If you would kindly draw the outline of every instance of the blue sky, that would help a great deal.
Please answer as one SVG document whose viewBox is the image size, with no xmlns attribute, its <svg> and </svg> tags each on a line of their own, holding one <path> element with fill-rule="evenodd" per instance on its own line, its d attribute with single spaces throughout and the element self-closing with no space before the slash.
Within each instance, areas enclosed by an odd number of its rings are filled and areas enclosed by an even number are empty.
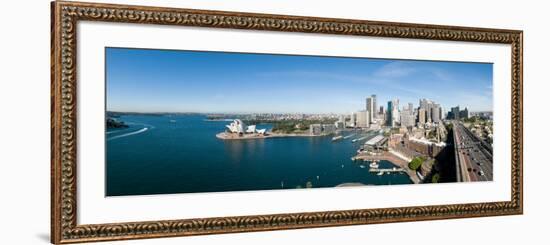
<svg viewBox="0 0 550 245">
<path fill-rule="evenodd" d="M 241 113 L 260 112 L 289 113 L 347 113 L 364 109 L 366 97 L 376 93 L 378 105 L 386 106 L 389 99 L 398 98 L 401 106 L 411 102 L 417 107 L 420 98 L 427 98 L 443 105 L 447 111 L 453 106 L 468 107 L 470 111 L 493 110 L 492 64 L 477 63 L 421 61 L 309 56 L 231 53 L 113 48 L 106 48 L 106 67 L 107 109 L 111 111 L 144 112 L 204 112 Z"/>
</svg>

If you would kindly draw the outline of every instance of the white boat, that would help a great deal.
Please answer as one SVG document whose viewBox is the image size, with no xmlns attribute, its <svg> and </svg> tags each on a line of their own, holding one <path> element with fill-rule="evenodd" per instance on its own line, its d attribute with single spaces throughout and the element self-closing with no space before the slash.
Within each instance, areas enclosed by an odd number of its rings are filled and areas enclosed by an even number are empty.
<svg viewBox="0 0 550 245">
<path fill-rule="evenodd" d="M 378 168 L 379 166 L 379 165 L 376 161 L 372 161 L 369 165 L 370 168 Z"/>
<path fill-rule="evenodd" d="M 332 141 L 337 141 L 343 139 L 343 136 L 339 135 L 340 136 L 336 136 L 332 138 Z"/>
<path fill-rule="evenodd" d="M 380 176 L 384 174 L 384 173 L 385 172 L 381 171 L 376 174 L 379 176 Z"/>
</svg>

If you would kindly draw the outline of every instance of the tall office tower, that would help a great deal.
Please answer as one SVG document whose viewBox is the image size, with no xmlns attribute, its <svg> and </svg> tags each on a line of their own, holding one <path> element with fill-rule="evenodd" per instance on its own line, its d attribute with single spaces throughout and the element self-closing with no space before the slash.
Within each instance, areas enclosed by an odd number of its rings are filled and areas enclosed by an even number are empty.
<svg viewBox="0 0 550 245">
<path fill-rule="evenodd" d="M 428 108 L 427 107 L 428 100 L 426 99 L 420 99 L 419 102 L 419 107 L 424 109 Z"/>
<path fill-rule="evenodd" d="M 426 113 L 426 121 L 428 122 L 432 122 L 433 120 L 432 113 L 432 109 L 434 106 L 434 102 L 425 98 L 420 100 L 420 108 L 421 108 L 425 109 Z"/>
<path fill-rule="evenodd" d="M 465 109 L 459 112 L 459 118 L 462 118 L 460 119 L 464 118 L 468 119 L 470 116 L 469 112 L 467 107 L 465 107 Z"/>
<path fill-rule="evenodd" d="M 400 122 L 399 107 L 399 100 L 397 99 L 395 99 L 391 101 L 388 101 L 387 118 L 388 118 L 387 123 L 388 126 L 394 127 Z"/>
<path fill-rule="evenodd" d="M 384 108 L 385 107 L 381 106 L 379 108 L 379 113 L 380 115 L 384 114 Z"/>
<path fill-rule="evenodd" d="M 459 106 L 455 106 L 457 107 L 452 107 L 451 111 L 452 117 L 451 119 L 458 120 L 460 117 L 460 110 Z"/>
<path fill-rule="evenodd" d="M 420 125 L 424 125 L 426 122 L 426 110 L 424 108 L 420 108 L 418 111 L 418 121 Z"/>
<path fill-rule="evenodd" d="M 372 113 L 374 118 L 378 118 L 376 111 L 377 107 L 377 101 L 376 94 L 372 94 L 371 97 L 372 97 L 373 105 L 373 113 Z M 372 124 L 372 119 L 371 122 Z"/>
<path fill-rule="evenodd" d="M 396 123 L 400 123 L 399 106 L 399 99 L 395 99 L 394 102 L 395 105 L 392 111 L 392 118 L 394 118 L 394 125 L 396 125 Z"/>
<path fill-rule="evenodd" d="M 393 109 L 394 106 L 393 101 L 388 101 L 387 109 L 386 114 L 386 125 L 392 127 L 394 126 L 393 123 L 392 113 Z"/>
<path fill-rule="evenodd" d="M 374 117 L 374 111 L 375 109 L 373 101 L 374 103 L 374 101 L 372 97 L 368 97 L 366 100 L 366 110 L 369 123 L 373 121 Z"/>
<path fill-rule="evenodd" d="M 414 110 L 413 107 L 413 103 L 408 103 L 408 109 L 411 114 L 412 114 Z"/>
<path fill-rule="evenodd" d="M 440 109 L 441 109 L 439 104 L 434 104 L 432 108 L 432 122 L 437 123 L 439 123 L 441 119 Z"/>
</svg>

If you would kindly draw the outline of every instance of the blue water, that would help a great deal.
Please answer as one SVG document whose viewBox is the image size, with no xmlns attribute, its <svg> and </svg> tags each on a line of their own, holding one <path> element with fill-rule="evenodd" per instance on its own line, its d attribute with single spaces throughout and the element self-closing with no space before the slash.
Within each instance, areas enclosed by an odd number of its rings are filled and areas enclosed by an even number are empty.
<svg viewBox="0 0 550 245">
<path fill-rule="evenodd" d="M 256 190 L 289 189 L 300 187 L 334 187 L 340 184 L 353 182 L 370 185 L 407 184 L 411 182 L 406 174 L 387 174 L 380 176 L 368 172 L 368 166 L 361 168 L 359 164 L 350 160 L 362 142 L 358 143 L 351 142 L 356 136 L 336 142 L 331 141 L 332 136 L 322 137 L 297 137 L 241 140 L 222 140 L 215 137 L 217 133 L 224 131 L 227 121 L 207 121 L 204 116 L 197 115 L 163 116 L 135 115 L 122 115 L 118 120 L 126 123 L 131 127 L 124 129 L 110 129 L 106 134 L 106 196 L 209 192 Z M 390 162 L 381 161 L 381 168 L 394 167 Z M 272 125 L 258 125 L 257 128 L 270 128 Z"/>
</svg>

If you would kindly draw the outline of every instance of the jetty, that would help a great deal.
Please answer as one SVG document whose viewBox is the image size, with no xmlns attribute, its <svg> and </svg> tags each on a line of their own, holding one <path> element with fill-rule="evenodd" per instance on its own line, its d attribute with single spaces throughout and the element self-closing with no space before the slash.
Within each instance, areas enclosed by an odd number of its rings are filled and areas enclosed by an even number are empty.
<svg viewBox="0 0 550 245">
<path fill-rule="evenodd" d="M 399 155 L 394 154 L 391 152 L 384 151 L 384 152 L 374 155 L 369 154 L 364 152 L 362 152 L 355 156 L 350 159 L 353 161 L 359 160 L 364 161 L 382 161 L 380 160 L 388 161 L 399 167 L 395 169 L 401 169 L 397 172 L 403 172 L 407 174 L 412 182 L 416 184 L 421 183 L 420 179 L 414 170 L 409 169 L 408 166 L 409 161 L 403 158 Z M 380 172 L 384 169 L 379 169 L 372 172 Z"/>
<path fill-rule="evenodd" d="M 395 168 L 396 167 L 392 168 L 383 169 L 377 168 L 371 168 L 370 167 L 369 172 L 374 173 L 406 173 L 407 171 L 405 169 L 401 168 Z"/>
</svg>

